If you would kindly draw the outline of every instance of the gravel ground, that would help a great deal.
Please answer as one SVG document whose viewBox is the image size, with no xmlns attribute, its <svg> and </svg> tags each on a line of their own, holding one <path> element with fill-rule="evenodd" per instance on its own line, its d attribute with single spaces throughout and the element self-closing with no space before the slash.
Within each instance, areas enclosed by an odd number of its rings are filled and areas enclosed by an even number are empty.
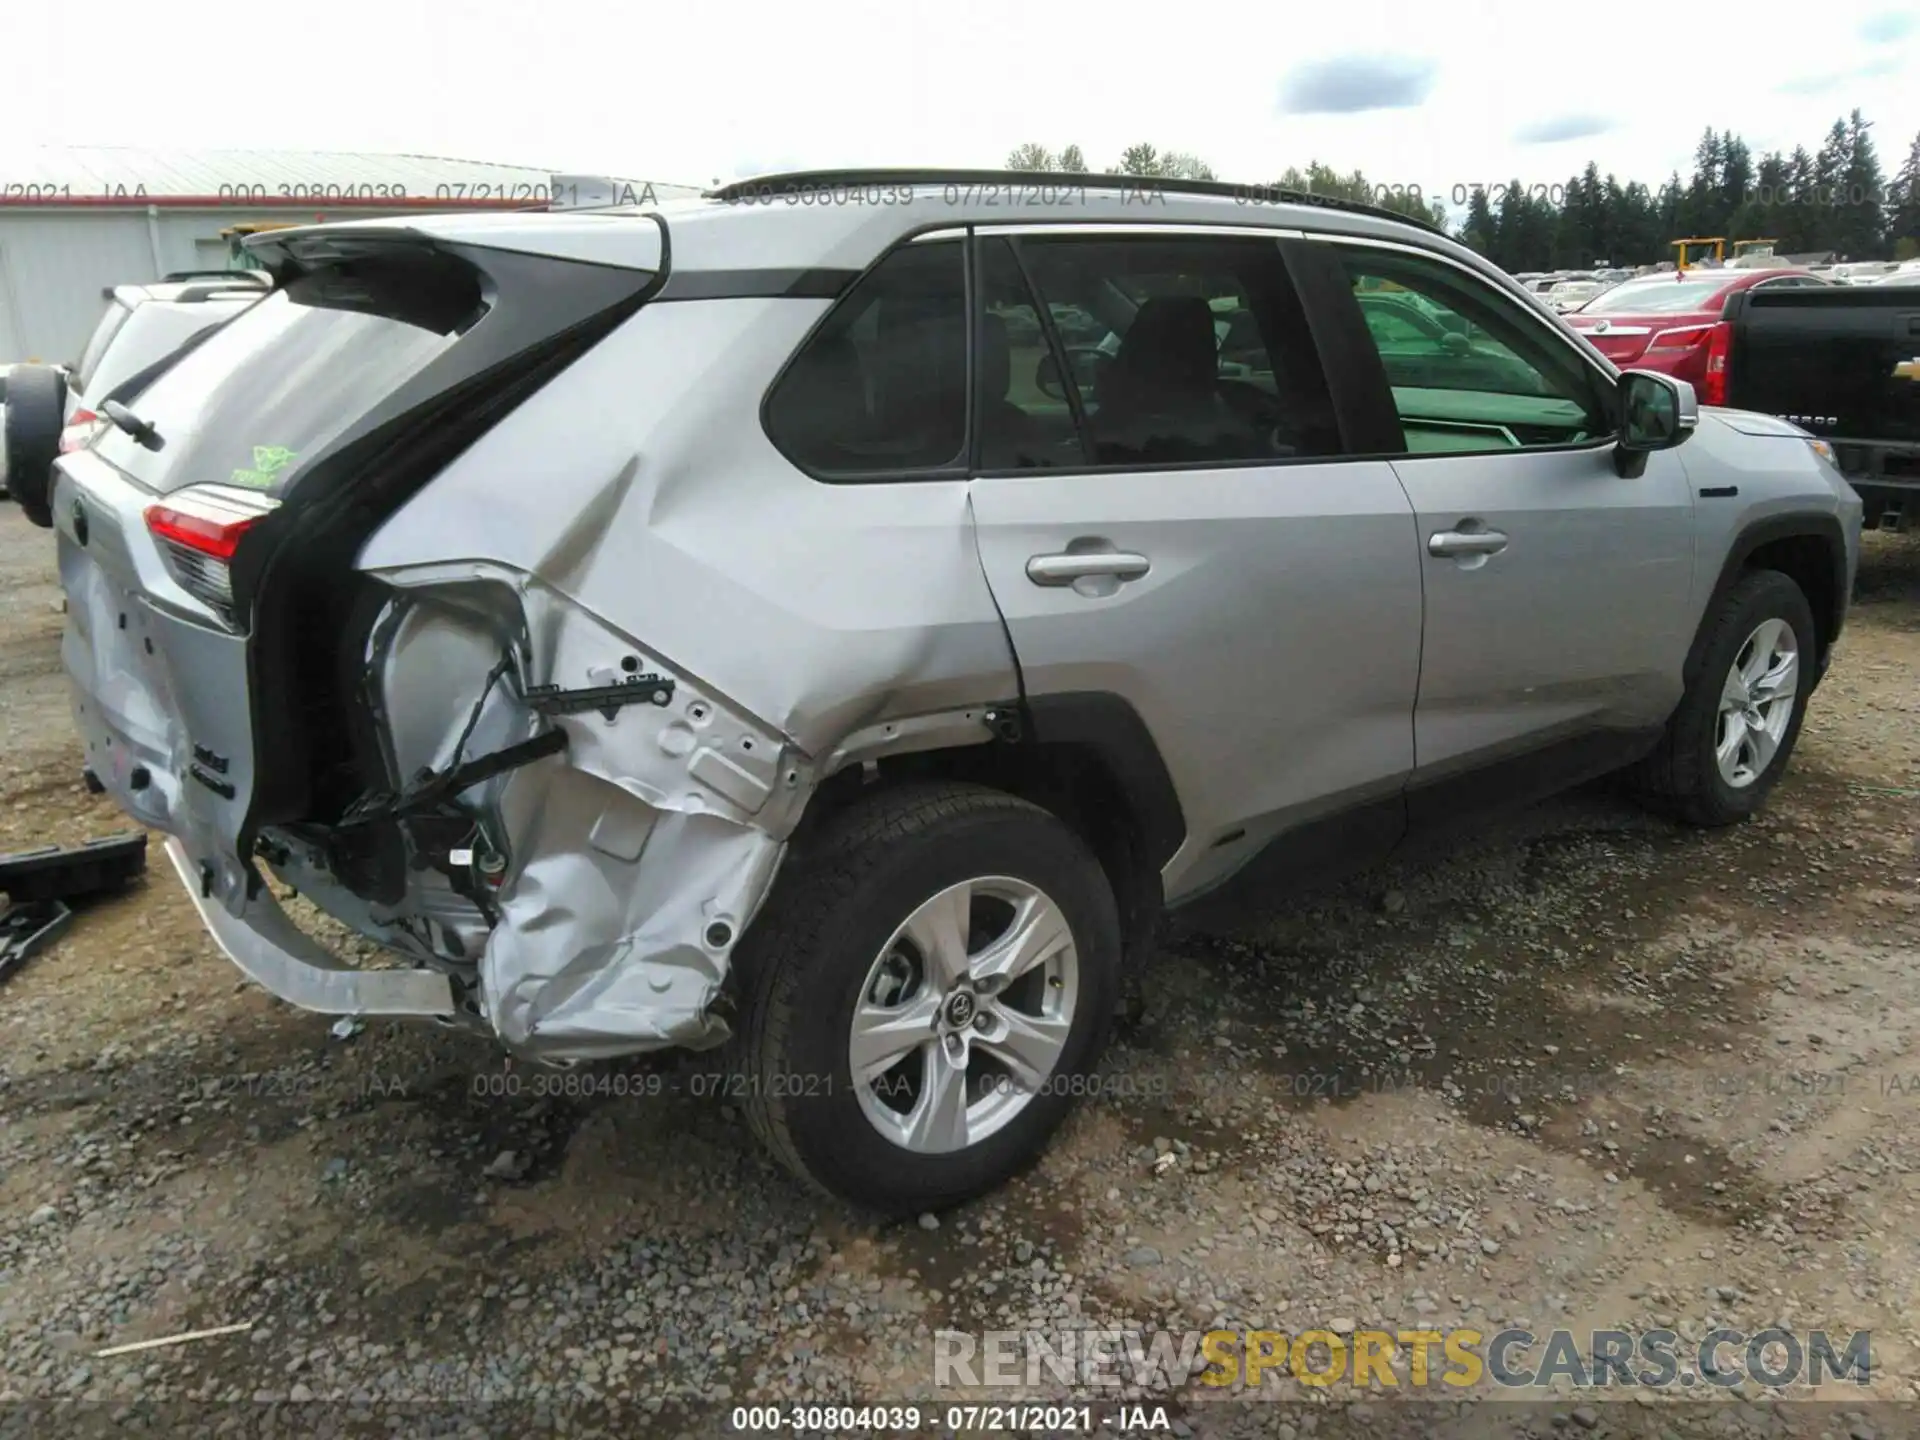
<svg viewBox="0 0 1920 1440">
<path fill-rule="evenodd" d="M 65 938 L 0 988 L 0 1402 L 0 1420 L 66 1428 L 138 1402 L 203 1430 L 279 1415 L 286 1434 L 367 1418 L 384 1431 L 424 1429 L 441 1404 L 453 1429 L 494 1430 L 477 1401 L 608 1417 L 619 1434 L 721 1434 L 736 1404 L 788 1401 L 973 1402 L 1069 1392 L 935 1389 L 934 1332 L 1032 1328 L 1671 1328 L 1692 1339 L 1716 1325 L 1873 1332 L 1873 1383 L 1834 1402 L 1770 1402 L 1748 1383 L 1717 1402 L 1418 1406 L 1284 1382 L 1273 1405 L 1222 1406 L 1183 1373 L 1136 1386 L 1183 1433 L 1378 1434 L 1412 1416 L 1425 1434 L 1545 1432 L 1898 1434 L 1920 1429 L 1914 1201 L 1920 1154 L 1920 537 L 1871 536 L 1850 631 L 1768 813 L 1715 835 L 1677 831 L 1597 788 L 1552 802 L 1451 850 L 1233 920 L 1175 926 L 1146 978 L 1146 1012 L 1118 1036 L 1100 1095 L 1081 1107 L 1040 1165 L 996 1195 L 937 1220 L 884 1226 L 800 1192 L 758 1149 L 696 1063 L 595 1070 L 568 1093 L 463 1033 L 374 1021 L 347 1039 L 243 982 L 206 938 L 162 862 L 141 886 L 83 912 Z M 123 829 L 116 811 L 81 788 L 58 672 L 59 617 L 47 536 L 0 506 L 0 851 Z M 114 1344 L 249 1321 L 248 1331 L 109 1359 L 93 1353 Z"/>
</svg>

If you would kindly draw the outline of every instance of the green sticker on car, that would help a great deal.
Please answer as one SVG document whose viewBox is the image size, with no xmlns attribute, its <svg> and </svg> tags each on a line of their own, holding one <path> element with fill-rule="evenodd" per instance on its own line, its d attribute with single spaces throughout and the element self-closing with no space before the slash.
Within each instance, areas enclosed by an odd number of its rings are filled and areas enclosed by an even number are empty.
<svg viewBox="0 0 1920 1440">
<path fill-rule="evenodd" d="M 271 487 L 279 478 L 282 471 L 298 457 L 296 453 L 284 447 L 270 446 L 254 446 L 252 450 L 253 468 L 239 468 L 230 473 L 230 483 L 247 488 L 267 489 Z"/>
</svg>

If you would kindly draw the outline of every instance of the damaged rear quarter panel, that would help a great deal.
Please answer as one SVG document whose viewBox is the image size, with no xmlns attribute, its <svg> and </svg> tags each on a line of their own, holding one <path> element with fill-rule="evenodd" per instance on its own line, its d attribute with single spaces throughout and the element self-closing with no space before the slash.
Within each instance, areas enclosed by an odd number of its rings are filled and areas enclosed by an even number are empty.
<svg viewBox="0 0 1920 1440">
<path fill-rule="evenodd" d="M 480 967 L 482 1005 L 506 1042 L 560 1059 L 720 1042 L 728 1031 L 713 1009 L 732 946 L 762 901 L 824 760 L 850 736 L 886 722 L 977 706 L 1018 694 L 1013 659 L 976 555 L 964 480 L 828 486 L 795 471 L 763 434 L 758 407 L 766 386 L 828 305 L 820 300 L 746 299 L 651 304 L 519 408 L 385 523 L 360 554 L 359 567 L 432 609 L 436 594 L 489 590 L 503 630 L 518 629 L 522 684 L 574 690 L 656 673 L 674 684 L 670 701 L 556 716 L 571 746 L 498 782 L 496 806 L 512 858 Z M 434 763 L 443 738 L 461 727 L 485 677 L 487 646 L 447 644 L 456 674 L 395 665 L 384 680 L 388 712 L 409 717 L 398 768 Z M 421 705 L 444 707 L 440 724 L 421 724 Z"/>
</svg>

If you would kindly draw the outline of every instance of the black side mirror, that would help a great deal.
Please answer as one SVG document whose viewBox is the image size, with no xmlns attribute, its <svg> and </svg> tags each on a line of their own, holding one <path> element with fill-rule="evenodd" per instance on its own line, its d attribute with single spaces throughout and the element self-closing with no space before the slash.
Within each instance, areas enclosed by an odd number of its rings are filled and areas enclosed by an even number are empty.
<svg viewBox="0 0 1920 1440">
<path fill-rule="evenodd" d="M 1689 438 L 1698 424 L 1698 400 L 1690 382 L 1654 371 L 1630 370 L 1622 373 L 1618 383 L 1620 424 L 1615 455 L 1617 470 L 1625 477 L 1633 478 L 1644 472 L 1647 454 L 1679 445 Z"/>
<path fill-rule="evenodd" d="M 1472 343 L 1467 334 L 1457 330 L 1449 330 L 1439 338 L 1442 353 L 1452 356 L 1465 356 L 1472 353 Z"/>
</svg>

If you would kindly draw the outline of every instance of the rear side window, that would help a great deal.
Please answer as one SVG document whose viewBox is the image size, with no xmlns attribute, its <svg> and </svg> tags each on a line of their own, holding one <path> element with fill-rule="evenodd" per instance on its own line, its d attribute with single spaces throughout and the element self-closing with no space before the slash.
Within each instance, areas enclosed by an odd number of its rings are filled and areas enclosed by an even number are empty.
<svg viewBox="0 0 1920 1440">
<path fill-rule="evenodd" d="M 397 247 L 391 252 L 344 261 L 301 277 L 248 309 L 159 376 L 134 402 L 135 412 L 167 442 L 157 453 L 132 445 L 115 431 L 102 438 L 99 452 L 153 490 L 165 492 L 193 483 L 223 483 L 279 495 L 307 460 L 453 344 L 484 311 L 477 280 L 466 264 L 416 247 Z"/>
<path fill-rule="evenodd" d="M 967 404 L 966 294 L 963 249 L 957 239 L 907 244 L 888 255 L 839 301 L 777 380 L 765 403 L 765 425 L 774 444 L 803 471 L 826 480 L 873 481 L 959 470 L 965 463 Z"/>
<path fill-rule="evenodd" d="M 132 313 L 130 308 L 116 298 L 110 302 L 106 312 L 96 327 L 74 371 L 76 393 L 84 393 L 88 388 L 101 359 L 114 337 Z"/>
<path fill-rule="evenodd" d="M 1094 469 L 1130 469 L 1201 464 L 1270 462 L 1337 455 L 1343 448 L 1329 388 L 1297 294 L 1275 241 L 1260 239 L 1145 235 L 1116 237 L 1022 237 L 1015 252 L 1004 239 L 989 239 L 982 254 L 983 298 L 987 314 L 980 386 L 984 468 L 1025 469 L 1084 463 L 1070 438 L 1076 425 Z M 1052 322 L 1057 355 L 1043 356 L 1028 317 L 1040 312 L 1023 285 L 1022 271 Z M 1078 329 L 1062 322 L 1070 314 L 1089 317 Z"/>
</svg>

